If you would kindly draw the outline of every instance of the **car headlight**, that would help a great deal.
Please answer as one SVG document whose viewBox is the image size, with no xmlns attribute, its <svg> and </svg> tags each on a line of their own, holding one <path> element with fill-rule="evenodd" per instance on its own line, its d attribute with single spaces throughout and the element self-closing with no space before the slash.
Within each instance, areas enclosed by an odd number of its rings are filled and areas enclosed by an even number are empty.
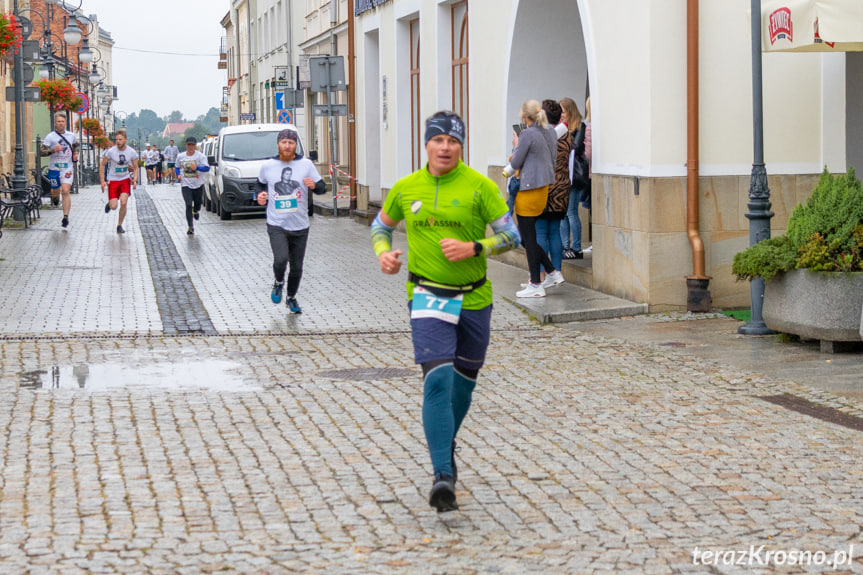
<svg viewBox="0 0 863 575">
<path fill-rule="evenodd" d="M 241 173 L 239 169 L 234 167 L 227 166 L 224 168 L 223 175 L 232 178 L 241 178 Z"/>
</svg>

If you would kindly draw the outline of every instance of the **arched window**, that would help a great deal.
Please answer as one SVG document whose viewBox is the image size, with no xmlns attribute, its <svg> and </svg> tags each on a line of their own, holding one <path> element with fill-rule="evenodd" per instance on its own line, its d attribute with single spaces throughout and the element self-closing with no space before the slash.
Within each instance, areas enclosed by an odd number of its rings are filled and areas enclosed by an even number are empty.
<svg viewBox="0 0 863 575">
<path fill-rule="evenodd" d="M 452 109 L 461 116 L 468 128 L 467 135 L 469 136 L 469 55 L 468 20 L 468 5 L 467 0 L 463 0 L 452 5 L 451 10 L 452 31 L 451 29 L 452 44 Z M 463 148 L 466 160 L 468 147 L 466 142 Z"/>
</svg>

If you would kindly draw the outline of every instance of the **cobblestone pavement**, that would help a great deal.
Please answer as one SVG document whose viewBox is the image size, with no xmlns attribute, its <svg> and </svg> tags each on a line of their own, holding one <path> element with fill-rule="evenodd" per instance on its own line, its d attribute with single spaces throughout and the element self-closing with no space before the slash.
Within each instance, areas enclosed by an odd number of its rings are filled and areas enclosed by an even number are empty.
<svg viewBox="0 0 863 575">
<path fill-rule="evenodd" d="M 125 237 L 117 237 L 87 189 L 73 199 L 73 225 L 64 233 L 54 212 L 45 211 L 36 231 L 10 230 L 0 242 L 0 280 L 5 299 L 0 323 L 0 489 L 0 573 L 686 573 L 863 572 L 862 502 L 863 432 L 802 415 L 761 399 L 785 394 L 826 405 L 853 418 L 863 415 L 863 406 L 813 388 L 748 373 L 686 355 L 685 350 L 660 349 L 554 327 L 538 328 L 503 299 L 497 299 L 492 345 L 471 412 L 459 437 L 459 511 L 438 516 L 426 503 L 430 471 L 419 417 L 422 389 L 418 369 L 412 365 L 402 282 L 377 275 L 364 228 L 344 221 L 315 219 L 300 300 L 306 311 L 299 317 L 269 303 L 270 263 L 263 219 L 222 222 L 204 213 L 196 237 L 186 238 L 179 191 L 166 186 L 149 191 L 217 334 L 197 337 L 163 335 L 141 233 L 132 217 Z M 124 315 L 73 315 L 115 272 L 130 292 Z M 6 307 L 8 300 L 34 302 L 38 313 L 55 298 L 59 304 L 35 322 Z M 80 289 L 50 292 L 31 289 L 30 280 L 53 284 L 59 276 Z M 812 566 L 787 565 L 798 549 L 812 554 Z M 75 209 L 93 202 L 91 223 Z M 79 270 L 56 265 L 74 254 Z M 132 322 L 138 309 L 150 324 Z"/>
</svg>

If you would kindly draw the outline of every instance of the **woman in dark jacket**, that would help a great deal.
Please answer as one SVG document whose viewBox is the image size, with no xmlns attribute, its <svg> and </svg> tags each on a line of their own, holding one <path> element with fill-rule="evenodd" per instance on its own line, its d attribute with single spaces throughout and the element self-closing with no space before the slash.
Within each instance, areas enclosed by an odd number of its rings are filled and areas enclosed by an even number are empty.
<svg viewBox="0 0 863 575">
<path fill-rule="evenodd" d="M 546 278 L 541 284 L 543 288 L 553 287 L 561 284 L 565 281 L 560 271 L 563 257 L 563 247 L 560 230 L 562 220 L 566 217 L 570 199 L 569 156 L 571 149 L 571 138 L 565 125 L 560 123 L 562 108 L 555 100 L 543 100 L 542 107 L 550 124 L 554 126 L 557 138 L 556 145 L 556 156 L 554 168 L 555 179 L 549 187 L 548 198 L 545 209 L 536 223 L 537 240 L 540 247 L 548 254 L 554 269 L 550 271 L 546 269 Z"/>
<path fill-rule="evenodd" d="M 554 182 L 554 160 L 556 156 L 555 140 L 556 136 L 553 129 L 549 128 L 545 114 L 536 100 L 528 100 L 521 106 L 521 119 L 528 127 L 514 138 L 514 150 L 510 165 L 519 172 L 521 186 L 515 200 L 515 211 L 523 245 L 526 253 L 530 275 L 529 284 L 522 290 L 516 293 L 516 297 L 545 297 L 545 291 L 541 284 L 540 273 L 541 265 L 550 273 L 556 271 L 545 251 L 537 244 L 536 227 L 536 220 L 544 211 L 548 198 L 549 185 Z"/>
</svg>

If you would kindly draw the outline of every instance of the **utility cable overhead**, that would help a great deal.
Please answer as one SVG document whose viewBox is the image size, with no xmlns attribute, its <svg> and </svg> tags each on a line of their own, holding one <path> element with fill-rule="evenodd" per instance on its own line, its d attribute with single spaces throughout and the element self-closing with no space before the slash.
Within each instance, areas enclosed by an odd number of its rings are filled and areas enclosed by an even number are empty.
<svg viewBox="0 0 863 575">
<path fill-rule="evenodd" d="M 170 52 L 164 51 L 151 50 L 128 48 L 114 46 L 113 49 L 131 52 L 145 53 L 178 56 L 207 57 L 219 57 L 219 54 L 214 53 L 210 54 L 196 53 Z"/>
<path fill-rule="evenodd" d="M 114 46 L 113 49 L 118 50 L 132 52 L 178 56 L 207 57 L 219 57 L 221 54 L 211 53 L 195 53 L 173 52 L 128 48 Z M 260 58 L 271 53 L 269 52 L 265 53 L 259 53 L 250 55 L 253 58 Z M 237 55 L 241 58 L 248 58 L 249 55 L 241 52 Z"/>
</svg>

